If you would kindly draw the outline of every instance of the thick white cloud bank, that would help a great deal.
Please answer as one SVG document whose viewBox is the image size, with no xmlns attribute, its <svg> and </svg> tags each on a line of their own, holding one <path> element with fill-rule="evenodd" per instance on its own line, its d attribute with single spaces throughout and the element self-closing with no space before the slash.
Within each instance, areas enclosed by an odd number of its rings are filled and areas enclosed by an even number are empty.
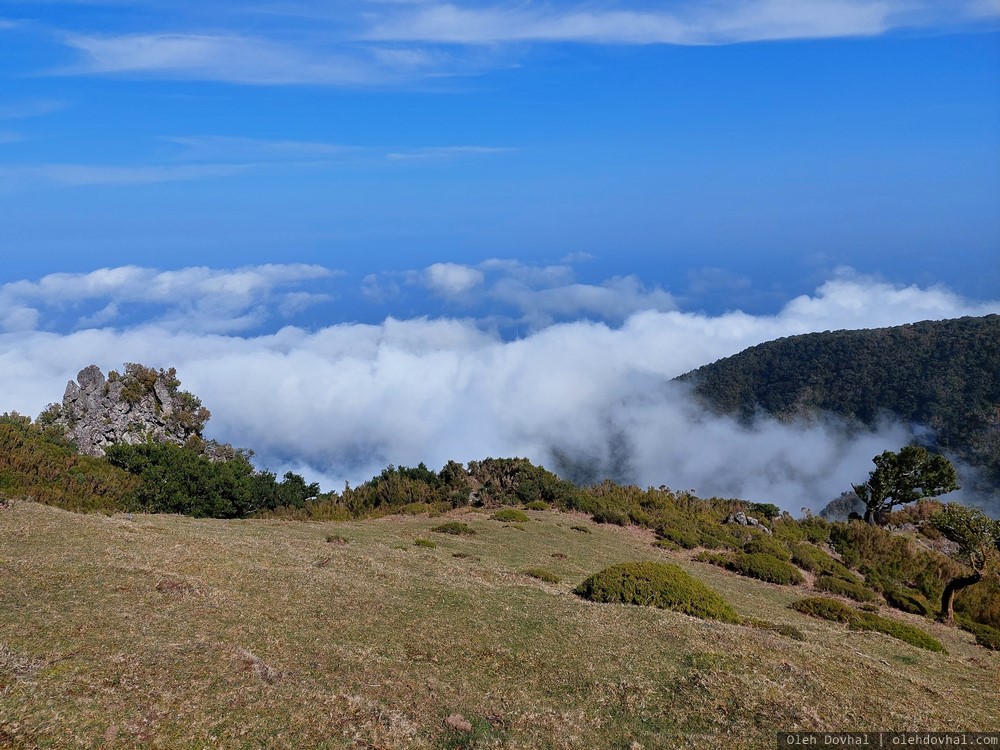
<svg viewBox="0 0 1000 750">
<path fill-rule="evenodd" d="M 813 295 L 793 299 L 775 316 L 753 316 L 738 312 L 709 316 L 678 311 L 637 310 L 619 326 L 583 321 L 550 325 L 515 340 L 505 340 L 469 319 L 387 319 L 379 325 L 345 323 L 311 330 L 289 327 L 268 335 L 244 336 L 201 329 L 193 332 L 162 321 L 125 329 L 95 328 L 63 333 L 13 329 L 0 335 L 0 408 L 34 415 L 61 396 L 67 380 L 88 364 L 120 369 L 124 361 L 177 369 L 184 387 L 199 395 L 213 413 L 207 435 L 256 450 L 259 464 L 278 471 L 296 470 L 332 489 L 369 478 L 387 464 L 440 466 L 449 459 L 464 461 L 492 456 L 525 456 L 579 478 L 610 476 L 617 480 L 776 503 L 789 511 L 819 507 L 868 475 L 872 455 L 906 444 L 911 426 L 887 424 L 876 432 L 852 436 L 837 423 L 790 425 L 764 420 L 750 428 L 701 412 L 670 378 L 760 342 L 804 332 L 881 326 L 1000 312 L 1000 301 L 972 302 L 941 288 L 900 287 L 863 277 L 844 274 L 822 285 Z M 452 290 L 479 280 L 450 265 L 429 275 Z M 187 299 L 184 305 L 210 309 L 212 294 L 234 295 L 234 289 L 217 278 L 203 299 Z M 8 299 L 38 296 L 38 287 L 8 288 Z M 267 273 L 288 280 L 286 272 L 269 266 Z M 313 278 L 319 271 L 297 268 L 294 273 Z"/>
</svg>

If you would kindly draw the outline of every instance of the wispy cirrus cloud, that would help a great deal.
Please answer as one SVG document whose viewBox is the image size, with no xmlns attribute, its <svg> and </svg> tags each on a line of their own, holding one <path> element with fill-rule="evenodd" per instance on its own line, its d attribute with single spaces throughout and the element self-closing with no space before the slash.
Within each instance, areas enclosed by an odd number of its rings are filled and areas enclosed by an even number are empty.
<svg viewBox="0 0 1000 750">
<path fill-rule="evenodd" d="M 219 164 L 177 165 L 148 165 L 134 166 L 74 164 L 65 163 L 61 164 L 47 164 L 0 166 L 0 187 L 15 188 L 33 184 L 44 184 L 67 187 L 130 185 L 145 185 L 168 182 L 203 180 L 234 176 L 248 169 L 248 165 Z"/>
<path fill-rule="evenodd" d="M 4 120 L 33 118 L 61 110 L 68 106 L 66 102 L 57 100 L 47 99 L 43 100 L 31 100 L 0 105 L 0 119 Z"/>
<path fill-rule="evenodd" d="M 664 6 L 640 2 L 529 2 L 376 2 L 323 9 L 291 3 L 244 7 L 222 3 L 163 20 L 174 30 L 153 30 L 137 33 L 64 33 L 61 42 L 79 54 L 78 64 L 56 71 L 63 74 L 116 75 L 184 80 L 207 80 L 251 85 L 392 86 L 445 77 L 474 75 L 514 63 L 519 45 L 561 43 L 601 45 L 717 45 L 781 40 L 876 36 L 901 28 L 945 29 L 987 23 L 1000 17 L 998 0 L 958 0 L 948 4 L 927 0 L 724 0 L 708 3 L 685 0 Z M 274 28 L 249 34 L 243 31 L 246 12 L 266 14 L 275 20 Z M 205 27 L 223 30 L 205 33 Z"/>
<path fill-rule="evenodd" d="M 465 146 L 427 147 L 414 149 L 407 151 L 392 151 L 386 154 L 387 159 L 399 161 L 444 160 L 464 157 L 502 154 L 515 152 L 519 149 L 506 147 L 472 146 Z"/>
<path fill-rule="evenodd" d="M 516 152 L 516 148 L 476 146 L 393 148 L 288 140 L 272 140 L 233 136 L 199 135 L 162 137 L 157 140 L 179 147 L 176 155 L 158 156 L 157 161 L 137 164 L 96 164 L 74 163 L 14 164 L 0 165 L 0 189 L 13 190 L 34 186 L 80 187 L 97 186 L 137 186 L 163 183 L 223 179 L 266 170 L 273 173 L 280 170 L 331 169 L 344 162 L 360 163 L 447 161 Z M 16 132 L 0 131 L 0 143 L 21 141 L 24 135 Z"/>
<path fill-rule="evenodd" d="M 182 147 L 181 159 L 195 160 L 259 162 L 328 160 L 338 157 L 358 154 L 365 150 L 357 147 L 334 143 L 299 141 L 287 139 L 272 140 L 234 136 L 208 135 L 164 137 L 160 140 Z"/>
<path fill-rule="evenodd" d="M 975 0 L 943 6 L 937 3 L 902 0 L 733 0 L 715 3 L 673 3 L 668 10 L 607 3 L 580 5 L 531 3 L 480 5 L 445 3 L 418 4 L 406 10 L 390 13 L 367 33 L 369 39 L 384 41 L 416 41 L 455 44 L 495 44 L 507 42 L 568 42 L 623 45 L 644 44 L 696 45 L 878 35 L 900 27 L 944 25 L 1000 14 L 991 0 Z"/>
<path fill-rule="evenodd" d="M 319 43 L 310 35 L 292 35 L 291 39 L 231 33 L 214 34 L 194 33 L 146 33 L 121 35 L 68 34 L 63 42 L 81 55 L 79 65 L 59 71 L 65 74 L 113 74 L 170 79 L 212 80 L 240 84 L 267 85 L 376 86 L 394 85 L 418 79 L 475 72 L 477 66 L 470 59 L 456 60 L 453 54 L 441 50 L 362 43 L 337 35 Z"/>
</svg>

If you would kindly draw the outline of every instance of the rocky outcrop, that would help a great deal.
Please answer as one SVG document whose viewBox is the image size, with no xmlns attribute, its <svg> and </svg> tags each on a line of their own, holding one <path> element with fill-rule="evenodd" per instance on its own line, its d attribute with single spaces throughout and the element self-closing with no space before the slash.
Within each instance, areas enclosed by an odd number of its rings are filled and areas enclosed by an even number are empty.
<svg viewBox="0 0 1000 750">
<path fill-rule="evenodd" d="M 103 456 L 107 446 L 118 443 L 135 444 L 151 441 L 204 445 L 200 434 L 210 414 L 193 394 L 179 390 L 180 383 L 173 368 L 156 370 L 137 364 L 126 364 L 124 375 L 112 370 L 106 378 L 97 365 L 90 365 L 79 372 L 76 380 L 67 384 L 62 404 L 52 404 L 39 418 L 40 422 L 63 427 L 67 436 L 83 454 Z"/>
<path fill-rule="evenodd" d="M 730 524 L 734 524 L 753 527 L 758 529 L 769 535 L 773 532 L 756 518 L 745 514 L 741 511 L 729 515 L 723 523 Z"/>
</svg>

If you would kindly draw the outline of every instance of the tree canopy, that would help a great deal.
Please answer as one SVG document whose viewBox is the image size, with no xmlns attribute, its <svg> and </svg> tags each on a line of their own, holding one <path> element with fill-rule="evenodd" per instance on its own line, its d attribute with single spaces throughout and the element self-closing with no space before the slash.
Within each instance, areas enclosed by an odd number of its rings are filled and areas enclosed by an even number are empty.
<svg viewBox="0 0 1000 750">
<path fill-rule="evenodd" d="M 954 467 L 948 459 L 938 454 L 932 454 L 920 446 L 906 446 L 897 453 L 887 450 L 872 459 L 877 468 L 871 472 L 866 483 L 853 486 L 854 491 L 866 507 L 865 520 L 870 523 L 880 523 L 886 514 L 895 506 L 910 503 L 926 497 L 936 497 L 958 489 L 957 477 Z"/>
</svg>

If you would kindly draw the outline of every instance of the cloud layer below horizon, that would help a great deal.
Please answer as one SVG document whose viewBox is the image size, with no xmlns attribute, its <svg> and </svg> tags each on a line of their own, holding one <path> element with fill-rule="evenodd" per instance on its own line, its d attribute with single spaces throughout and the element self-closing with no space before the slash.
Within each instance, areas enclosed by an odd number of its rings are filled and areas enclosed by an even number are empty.
<svg viewBox="0 0 1000 750">
<path fill-rule="evenodd" d="M 256 450 L 260 466 L 299 471 L 333 489 L 369 478 L 387 464 L 440 466 L 450 459 L 465 461 L 492 456 L 525 456 L 580 479 L 602 478 L 777 503 L 788 510 L 819 507 L 867 475 L 872 455 L 906 444 L 912 426 L 887 423 L 874 433 L 852 434 L 835 420 L 796 426 L 762 419 L 750 428 L 702 412 L 670 378 L 773 338 L 815 331 L 872 327 L 1000 312 L 1000 301 L 969 301 L 943 288 L 902 287 L 843 271 L 812 293 L 789 301 L 776 315 L 753 316 L 737 311 L 713 316 L 680 310 L 667 290 L 646 288 L 637 280 L 584 286 L 565 274 L 499 260 L 473 267 L 444 262 L 398 275 L 400 285 L 417 285 L 452 309 L 471 293 L 505 299 L 509 285 L 520 284 L 519 310 L 536 325 L 523 335 L 504 338 L 488 316 L 477 315 L 387 318 L 377 324 L 332 321 L 315 327 L 287 326 L 257 333 L 246 321 L 277 320 L 300 306 L 321 309 L 342 280 L 336 272 L 316 266 L 274 265 L 227 270 L 195 268 L 172 271 L 126 267 L 76 275 L 64 274 L 0 286 L 0 307 L 8 328 L 0 337 L 1 408 L 34 415 L 60 397 L 67 381 L 88 364 L 120 369 L 124 361 L 177 369 L 184 387 L 199 395 L 213 413 L 208 436 Z M 84 299 L 105 312 L 101 321 L 54 325 L 52 310 Z M 116 309 L 141 297 L 158 305 L 145 320 L 116 321 Z M 551 323 L 553 306 L 580 319 Z M 607 289 L 618 306 L 601 303 Z"/>
</svg>

